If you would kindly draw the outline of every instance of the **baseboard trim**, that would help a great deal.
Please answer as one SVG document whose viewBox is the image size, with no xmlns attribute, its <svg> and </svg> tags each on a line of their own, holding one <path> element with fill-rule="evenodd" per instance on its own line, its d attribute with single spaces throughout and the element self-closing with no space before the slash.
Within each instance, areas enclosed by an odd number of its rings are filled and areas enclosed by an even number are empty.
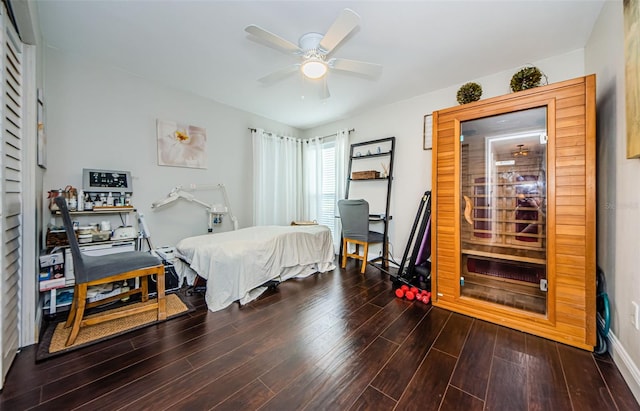
<svg viewBox="0 0 640 411">
<path fill-rule="evenodd" d="M 640 370 L 628 354 L 613 332 L 609 331 L 607 338 L 609 342 L 609 351 L 612 358 L 622 375 L 624 379 L 627 383 L 635 398 L 640 404 Z"/>
</svg>

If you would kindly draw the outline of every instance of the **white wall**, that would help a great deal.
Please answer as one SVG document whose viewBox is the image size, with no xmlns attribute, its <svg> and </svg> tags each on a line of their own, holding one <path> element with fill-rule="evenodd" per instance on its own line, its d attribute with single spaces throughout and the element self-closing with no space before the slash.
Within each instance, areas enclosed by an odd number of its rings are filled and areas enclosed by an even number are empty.
<svg viewBox="0 0 640 411">
<path fill-rule="evenodd" d="M 258 127 L 294 135 L 299 134 L 296 129 L 191 94 L 175 90 L 109 66 L 48 48 L 46 55 L 45 101 L 47 112 L 48 166 L 44 178 L 45 191 L 70 185 L 82 188 L 82 168 L 130 170 L 133 177 L 133 205 L 146 216 L 154 246 L 173 245 L 183 237 L 206 233 L 207 223 L 204 209 L 192 203 L 182 201 L 157 210 L 150 209 L 152 202 L 165 197 L 172 188 L 178 185 L 224 183 L 227 189 L 232 209 L 242 227 L 252 224 L 252 154 L 249 127 Z M 206 128 L 208 169 L 203 169 L 157 166 L 156 121 L 158 119 L 182 122 Z M 197 198 L 210 203 L 223 203 L 219 191 L 196 193 Z M 231 229 L 227 219 L 222 229 Z"/>
<path fill-rule="evenodd" d="M 456 105 L 456 94 L 461 84 L 457 84 L 426 94 L 392 104 L 333 123 L 305 131 L 305 137 L 329 135 L 340 128 L 355 128 L 355 132 L 350 134 L 350 142 L 353 143 L 392 136 L 396 137 L 396 151 L 390 215 L 394 216 L 390 226 L 390 241 L 395 259 L 399 262 L 404 251 L 422 194 L 431 188 L 431 150 L 423 150 L 423 118 L 434 111 Z M 540 61 L 528 63 L 534 64 L 546 74 L 550 83 L 566 80 L 584 75 L 584 50 L 577 50 L 572 52 Z M 483 99 L 508 93 L 511 76 L 521 68 L 516 67 L 493 75 L 469 80 L 479 83 L 483 89 Z M 381 194 L 371 187 L 370 192 L 362 195 L 365 199 L 373 198 Z M 372 254 L 378 254 L 375 249 Z"/>
<path fill-rule="evenodd" d="M 640 240 L 640 191 L 637 186 L 640 175 L 640 159 L 626 159 L 625 88 L 624 42 L 622 2 L 606 2 L 585 50 L 585 65 L 588 71 L 596 72 L 597 88 L 597 136 L 598 184 L 597 247 L 598 265 L 604 270 L 611 307 L 612 354 L 635 395 L 640 401 L 640 374 L 637 367 L 640 362 L 640 332 L 631 325 L 631 300 L 640 303 L 640 286 L 638 266 L 638 255 Z"/>
</svg>

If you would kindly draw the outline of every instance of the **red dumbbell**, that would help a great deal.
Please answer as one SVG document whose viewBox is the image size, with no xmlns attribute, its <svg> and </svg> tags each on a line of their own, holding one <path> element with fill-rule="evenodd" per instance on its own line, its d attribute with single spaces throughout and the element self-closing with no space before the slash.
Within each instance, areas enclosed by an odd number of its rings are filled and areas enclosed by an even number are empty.
<svg viewBox="0 0 640 411">
<path fill-rule="evenodd" d="M 403 298 L 405 294 L 405 291 L 403 289 L 399 288 L 395 290 L 395 295 L 399 298 Z"/>
</svg>

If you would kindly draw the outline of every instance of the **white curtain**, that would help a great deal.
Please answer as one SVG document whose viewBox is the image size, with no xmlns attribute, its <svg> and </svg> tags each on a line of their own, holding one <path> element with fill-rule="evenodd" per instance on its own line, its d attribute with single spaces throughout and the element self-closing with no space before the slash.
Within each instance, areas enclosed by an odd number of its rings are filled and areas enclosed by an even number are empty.
<svg viewBox="0 0 640 411">
<path fill-rule="evenodd" d="M 344 198 L 346 185 L 347 160 L 349 143 L 347 129 L 337 131 L 335 138 L 314 138 L 306 141 L 303 147 L 304 181 L 304 219 L 317 221 L 321 224 L 327 225 L 332 231 L 336 253 L 338 252 L 341 235 L 341 226 L 338 218 L 337 201 Z"/>
<path fill-rule="evenodd" d="M 338 215 L 337 201 L 345 198 L 348 167 L 349 146 L 349 133 L 347 129 L 339 129 L 336 134 L 335 159 L 335 170 L 336 180 L 335 193 L 336 197 L 334 208 L 335 206 L 335 214 Z M 336 219 L 335 228 L 333 232 L 334 242 L 334 246 L 337 255 L 339 251 L 341 237 L 341 228 L 340 219 Z"/>
<path fill-rule="evenodd" d="M 348 166 L 349 144 L 349 133 L 347 129 L 342 129 L 337 131 L 335 154 L 336 161 L 335 166 L 336 174 L 337 178 L 336 183 L 336 209 L 338 199 L 344 199 L 346 192 L 347 170 Z"/>
<path fill-rule="evenodd" d="M 253 221 L 255 225 L 288 225 L 291 221 L 300 219 L 303 214 L 302 155 L 302 142 L 298 139 L 287 136 L 278 136 L 259 129 L 252 131 L 253 152 L 254 216 Z"/>
</svg>

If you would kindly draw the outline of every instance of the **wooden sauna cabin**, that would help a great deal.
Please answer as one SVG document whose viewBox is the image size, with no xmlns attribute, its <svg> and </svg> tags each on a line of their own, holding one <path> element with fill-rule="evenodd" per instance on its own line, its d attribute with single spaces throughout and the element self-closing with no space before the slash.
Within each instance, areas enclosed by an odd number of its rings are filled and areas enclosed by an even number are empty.
<svg viewBox="0 0 640 411">
<path fill-rule="evenodd" d="M 595 75 L 583 77 L 437 111 L 433 113 L 433 198 L 432 277 L 433 305 L 592 351 L 596 343 L 595 224 Z"/>
</svg>

